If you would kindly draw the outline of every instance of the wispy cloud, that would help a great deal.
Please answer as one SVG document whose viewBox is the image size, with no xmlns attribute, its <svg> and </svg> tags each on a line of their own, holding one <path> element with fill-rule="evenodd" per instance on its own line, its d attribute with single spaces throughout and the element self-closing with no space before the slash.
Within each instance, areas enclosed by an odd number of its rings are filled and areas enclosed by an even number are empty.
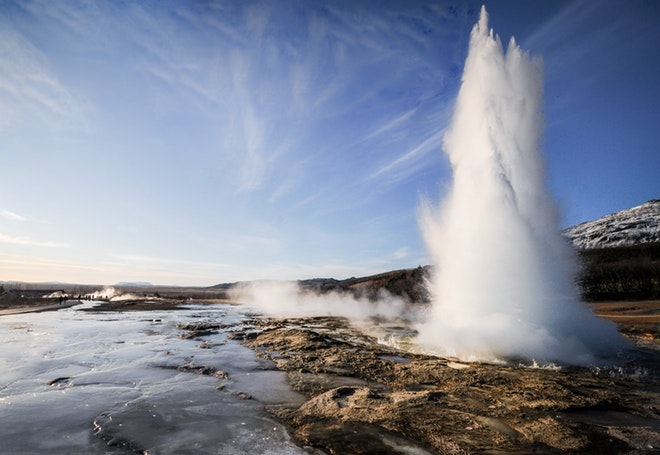
<svg viewBox="0 0 660 455">
<path fill-rule="evenodd" d="M 406 122 L 410 120 L 417 111 L 417 108 L 413 108 L 396 116 L 396 117 L 391 120 L 383 125 L 381 125 L 374 131 L 364 138 L 367 140 L 375 138 L 398 129 L 403 126 Z"/>
<path fill-rule="evenodd" d="M 406 246 L 397 250 L 393 253 L 393 257 L 398 260 L 406 258 L 409 254 L 409 250 Z"/>
<path fill-rule="evenodd" d="M 371 180 L 386 177 L 391 180 L 399 180 L 407 177 L 417 170 L 420 165 L 420 160 L 430 152 L 435 151 L 439 153 L 442 143 L 442 138 L 444 131 L 436 131 L 419 143 L 392 161 L 381 167 L 371 174 L 368 179 Z"/>
<path fill-rule="evenodd" d="M 570 46 L 565 46 L 567 38 L 575 37 L 584 33 L 581 28 L 586 18 L 593 16 L 601 6 L 596 3 L 586 0 L 580 0 L 568 4 L 554 15 L 548 18 L 548 20 L 534 31 L 525 41 L 525 46 L 529 46 L 533 48 L 552 49 L 562 45 L 568 51 L 578 48 L 583 52 L 581 44 L 584 37 L 579 41 L 575 40 L 570 40 Z"/>
<path fill-rule="evenodd" d="M 242 164 L 239 185 L 239 189 L 248 191 L 259 188 L 264 177 L 266 161 L 263 152 L 265 129 L 264 120 L 255 106 L 254 94 L 251 88 L 255 86 L 253 79 L 256 69 L 251 67 L 251 62 L 243 53 L 233 52 L 230 60 L 233 76 L 233 84 L 235 96 L 235 108 L 238 115 L 239 126 L 241 133 L 238 139 L 242 153 Z"/>
<path fill-rule="evenodd" d="M 39 122 L 48 129 L 62 130 L 87 130 L 89 126 L 90 110 L 88 104 L 60 81 L 50 67 L 47 57 L 5 19 L 0 18 L 0 129 L 6 129 L 21 122 Z"/>
<path fill-rule="evenodd" d="M 29 256 L 10 256 L 4 255 L 0 257 L 0 264 L 11 266 L 13 270 L 20 268 L 28 271 L 32 271 L 38 269 L 44 269 L 50 271 L 66 269 L 103 272 L 107 270 L 106 268 L 93 265 L 76 263 Z M 35 280 L 27 277 L 18 279 L 29 281 Z M 46 280 L 51 280 L 54 276 L 45 276 Z"/>
<path fill-rule="evenodd" d="M 31 239 L 27 237 L 21 237 L 11 236 L 4 234 L 0 233 L 0 243 L 4 243 L 9 244 L 31 246 L 37 247 L 56 248 L 68 248 L 70 245 L 64 243 L 54 242 L 40 241 Z"/>
<path fill-rule="evenodd" d="M 97 263 L 90 263 L 42 257 L 26 256 L 13 256 L 0 253 L 0 273 L 5 279 L 25 281 L 51 281 L 55 280 L 80 283 L 110 284 L 122 281 L 148 281 L 158 284 L 177 284 L 189 283 L 193 285 L 209 285 L 218 283 L 228 274 L 221 264 L 197 263 L 189 263 L 184 267 L 177 261 L 173 261 L 166 267 L 154 267 L 141 261 L 119 260 L 114 262 L 108 261 Z"/>
<path fill-rule="evenodd" d="M 166 266 L 186 266 L 205 267 L 211 269 L 222 269 L 230 267 L 228 264 L 218 262 L 198 261 L 184 259 L 152 256 L 146 256 L 126 254 L 110 254 L 110 257 L 120 261 L 138 264 L 146 264 Z"/>
<path fill-rule="evenodd" d="M 27 218 L 21 215 L 11 211 L 5 210 L 1 211 L 0 212 L 0 216 L 8 220 L 13 221 L 17 221 L 21 222 L 27 220 Z"/>
<path fill-rule="evenodd" d="M 33 15 L 37 17 L 48 17 L 60 24 L 68 28 L 80 37 L 87 39 L 94 36 L 104 28 L 104 12 L 101 4 L 96 2 L 80 1 L 54 2 L 39 0 L 28 0 L 22 2 L 21 6 Z"/>
<path fill-rule="evenodd" d="M 235 245 L 242 249 L 256 249 L 267 248 L 271 249 L 280 247 L 283 243 L 279 239 L 272 237 L 253 235 L 240 235 L 236 239 Z"/>
<path fill-rule="evenodd" d="M 200 285 L 211 285 L 221 281 L 226 277 L 233 277 L 234 267 L 226 263 L 203 261 L 166 257 L 134 255 L 128 254 L 109 254 L 110 260 L 103 263 L 108 275 L 115 276 L 117 280 L 145 280 L 150 281 L 167 280 L 166 283 L 191 282 Z"/>
</svg>

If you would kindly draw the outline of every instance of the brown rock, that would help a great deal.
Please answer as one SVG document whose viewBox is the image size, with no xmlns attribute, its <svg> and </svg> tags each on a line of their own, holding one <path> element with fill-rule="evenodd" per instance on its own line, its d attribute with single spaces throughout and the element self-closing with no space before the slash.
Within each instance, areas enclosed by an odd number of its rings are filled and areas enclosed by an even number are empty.
<svg viewBox="0 0 660 455">
<path fill-rule="evenodd" d="M 350 326 L 347 320 L 339 318 L 259 319 L 249 322 L 250 337 L 244 337 L 244 343 L 288 373 L 293 388 L 310 398 L 297 409 L 272 409 L 273 414 L 289 426 L 293 437 L 303 446 L 313 447 L 331 453 L 399 453 L 411 451 L 446 454 L 477 453 L 650 453 L 660 446 L 660 385 L 654 376 L 638 379 L 588 368 L 568 368 L 557 370 L 474 363 L 466 364 L 452 360 L 400 351 L 381 344 Z M 598 421 L 579 412 L 586 410 L 609 418 Z M 607 412 L 616 411 L 616 419 Z M 637 416 L 632 421 L 624 416 Z"/>
</svg>

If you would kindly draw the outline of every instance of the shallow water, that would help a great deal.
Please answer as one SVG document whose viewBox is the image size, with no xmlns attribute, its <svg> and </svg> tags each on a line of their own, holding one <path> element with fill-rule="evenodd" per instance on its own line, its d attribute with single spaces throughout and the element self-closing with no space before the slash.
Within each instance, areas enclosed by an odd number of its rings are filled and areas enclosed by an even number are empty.
<svg viewBox="0 0 660 455">
<path fill-rule="evenodd" d="M 506 365 L 527 368 L 540 368 L 554 370 L 583 370 L 603 376 L 628 378 L 652 381 L 660 380 L 660 344 L 656 341 L 637 340 L 630 340 L 628 348 L 609 357 L 596 358 L 591 365 L 579 366 L 557 363 L 538 363 L 534 359 L 504 358 L 477 359 L 468 357 L 455 359 L 460 361 L 460 364 L 450 362 L 449 366 L 466 365 L 474 361 L 496 365 Z M 404 324 L 397 323 L 379 322 L 380 323 L 364 324 L 360 327 L 364 332 L 376 338 L 381 344 L 414 353 L 437 356 L 452 359 L 452 358 L 435 351 L 427 346 L 418 344 L 416 338 L 417 332 Z"/>
<path fill-rule="evenodd" d="M 252 351 L 227 338 L 227 330 L 202 338 L 211 347 L 204 349 L 198 347 L 202 339 L 180 339 L 176 323 L 198 320 L 237 324 L 244 319 L 240 307 L 225 305 L 192 306 L 180 311 L 164 311 L 105 313 L 78 311 L 87 304 L 53 312 L 0 316 L 0 453 L 56 454 L 60 453 L 119 454 L 141 452 L 152 454 L 190 453 L 203 454 L 240 454 L 244 453 L 295 454 L 307 453 L 292 443 L 284 427 L 268 417 L 265 405 L 299 405 L 304 398 L 291 390 L 283 373 L 276 371 L 272 365 L 257 359 Z M 182 365 L 211 367 L 227 374 L 203 375 L 177 369 Z"/>
</svg>

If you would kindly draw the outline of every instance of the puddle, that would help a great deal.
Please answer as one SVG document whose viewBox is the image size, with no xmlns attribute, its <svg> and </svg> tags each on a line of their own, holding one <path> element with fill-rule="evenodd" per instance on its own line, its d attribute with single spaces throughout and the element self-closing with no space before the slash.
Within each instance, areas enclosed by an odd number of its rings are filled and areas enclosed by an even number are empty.
<svg viewBox="0 0 660 455">
<path fill-rule="evenodd" d="M 565 418 L 574 421 L 604 426 L 629 427 L 648 427 L 656 430 L 660 430 L 660 420 L 636 415 L 621 411 L 613 411 L 607 410 L 603 411 L 597 410 L 565 412 L 559 414 Z"/>
<path fill-rule="evenodd" d="M 383 355 L 378 357 L 378 358 L 382 360 L 391 361 L 396 363 L 407 364 L 411 362 L 411 359 L 405 358 L 400 356 L 392 355 Z"/>
</svg>

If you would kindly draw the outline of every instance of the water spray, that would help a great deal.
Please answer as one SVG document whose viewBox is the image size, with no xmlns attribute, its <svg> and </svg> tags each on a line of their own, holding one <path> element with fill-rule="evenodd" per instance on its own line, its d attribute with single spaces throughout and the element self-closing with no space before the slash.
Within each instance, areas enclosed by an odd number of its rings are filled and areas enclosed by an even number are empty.
<svg viewBox="0 0 660 455">
<path fill-rule="evenodd" d="M 433 351 L 472 360 L 490 360 L 505 358 L 520 358 L 542 362 L 593 363 L 601 356 L 611 355 L 626 346 L 614 324 L 596 316 L 580 300 L 575 280 L 577 263 L 572 249 L 560 234 L 556 207 L 545 182 L 544 161 L 541 153 L 543 76 L 542 61 L 523 52 L 512 37 L 505 52 L 499 37 L 488 27 L 488 14 L 483 6 L 479 20 L 471 32 L 468 55 L 451 123 L 445 135 L 443 147 L 453 169 L 452 187 L 438 208 L 424 206 L 420 218 L 421 229 L 436 266 L 430 285 L 433 303 L 429 321 L 419 327 L 419 341 Z"/>
</svg>

